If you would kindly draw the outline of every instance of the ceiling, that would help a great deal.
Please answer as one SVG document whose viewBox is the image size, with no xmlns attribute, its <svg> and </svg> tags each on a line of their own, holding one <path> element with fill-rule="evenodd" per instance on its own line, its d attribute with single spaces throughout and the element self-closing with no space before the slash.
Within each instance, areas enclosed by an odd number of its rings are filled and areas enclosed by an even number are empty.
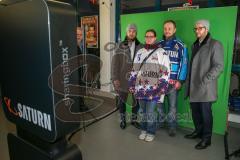
<svg viewBox="0 0 240 160">
<path fill-rule="evenodd" d="M 156 8 L 156 2 L 158 1 L 161 3 L 161 7 L 178 6 L 182 6 L 183 4 L 188 2 L 188 0 L 115 0 L 116 1 L 120 1 L 121 3 L 121 8 L 123 11 L 126 10 L 133 10 L 145 8 Z M 71 3 L 71 4 L 75 6 L 77 5 L 79 9 L 80 7 L 81 12 L 88 12 L 92 10 L 93 11 L 98 11 L 98 8 L 100 8 L 96 5 L 92 5 L 90 2 L 90 0 L 57 0 L 59 1 Z M 240 0 L 212 0 L 212 2 L 216 3 L 218 7 L 219 6 L 232 5 L 237 4 L 237 1 L 240 1 Z M 25 0 L 0 0 L 0 4 L 5 5 L 7 5 L 19 2 Z M 205 4 L 207 6 L 210 1 L 211 0 L 193 0 L 193 5 L 198 4 L 201 6 L 201 4 Z M 101 0 L 103 1 L 105 0 Z"/>
<path fill-rule="evenodd" d="M 122 8 L 123 9 L 132 9 L 141 8 L 152 7 L 156 7 L 155 5 L 157 0 L 121 0 Z M 160 1 L 162 6 L 171 5 L 182 6 L 183 4 L 189 2 L 186 0 L 158 0 Z M 195 2 L 195 3 L 208 2 L 208 0 L 193 0 L 193 4 Z"/>
</svg>

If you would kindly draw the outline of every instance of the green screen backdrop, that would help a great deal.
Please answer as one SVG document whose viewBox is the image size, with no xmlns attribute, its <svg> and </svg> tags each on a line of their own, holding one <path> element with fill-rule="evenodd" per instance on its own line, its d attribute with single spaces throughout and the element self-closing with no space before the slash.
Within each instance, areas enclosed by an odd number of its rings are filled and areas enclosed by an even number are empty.
<svg viewBox="0 0 240 160">
<path fill-rule="evenodd" d="M 158 40 L 162 39 L 163 27 L 163 22 L 166 20 L 171 19 L 175 21 L 177 25 L 177 31 L 176 35 L 188 46 L 189 60 L 191 56 L 191 47 L 192 43 L 196 40 L 193 29 L 196 21 L 200 19 L 208 19 L 210 22 L 210 32 L 213 38 L 221 41 L 224 47 L 224 71 L 221 75 L 218 80 L 218 99 L 213 105 L 213 114 L 214 120 L 213 133 L 224 134 L 226 128 L 226 124 L 228 107 L 228 103 L 229 89 L 232 60 L 236 22 L 237 14 L 237 7 L 220 7 L 218 8 L 210 8 L 193 10 L 177 11 L 170 11 L 145 13 L 135 14 L 121 15 L 121 38 L 124 39 L 126 32 L 126 28 L 129 23 L 135 23 L 138 28 L 137 38 L 144 44 L 144 36 L 146 30 L 152 28 L 156 30 Z M 184 94 L 185 86 L 183 86 L 179 93 L 178 100 L 178 122 L 179 126 L 184 127 L 188 127 L 193 128 L 189 99 L 184 99 Z M 128 105 L 127 109 L 130 113 L 130 106 Z"/>
</svg>

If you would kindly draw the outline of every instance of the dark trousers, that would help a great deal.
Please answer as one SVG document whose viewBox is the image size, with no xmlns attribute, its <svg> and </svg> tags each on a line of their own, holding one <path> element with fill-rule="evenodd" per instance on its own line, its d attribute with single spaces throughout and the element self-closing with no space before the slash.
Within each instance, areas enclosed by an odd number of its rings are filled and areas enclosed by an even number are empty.
<svg viewBox="0 0 240 160">
<path fill-rule="evenodd" d="M 118 101 L 118 106 L 120 114 L 121 120 L 124 121 L 126 120 L 126 104 L 128 96 L 128 93 L 124 92 L 120 92 L 119 94 Z M 139 105 L 138 100 L 136 104 L 137 105 L 133 105 L 131 119 L 132 121 L 136 121 L 137 119 L 137 114 L 139 109 Z"/>
<path fill-rule="evenodd" d="M 211 141 L 212 131 L 213 123 L 213 119 L 211 105 L 212 107 L 212 102 L 192 102 L 194 103 L 190 103 L 192 111 L 192 116 L 195 128 L 195 131 L 201 136 L 203 140 L 207 140 Z"/>
</svg>

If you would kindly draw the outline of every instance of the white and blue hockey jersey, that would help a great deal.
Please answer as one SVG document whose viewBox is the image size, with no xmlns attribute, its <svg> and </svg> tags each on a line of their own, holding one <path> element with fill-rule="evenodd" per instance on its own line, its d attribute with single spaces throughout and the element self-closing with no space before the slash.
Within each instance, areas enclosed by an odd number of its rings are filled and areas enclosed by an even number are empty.
<svg viewBox="0 0 240 160">
<path fill-rule="evenodd" d="M 186 78 L 188 70 L 188 55 L 186 46 L 184 45 L 182 41 L 178 39 L 174 36 L 174 37 L 168 40 L 163 39 L 158 43 L 159 47 L 163 48 L 167 53 L 169 56 L 170 61 L 171 65 L 171 69 L 170 78 L 172 80 L 177 80 L 182 81 L 186 80 Z"/>
<path fill-rule="evenodd" d="M 153 100 L 163 102 L 165 93 L 168 91 L 168 82 L 170 74 L 170 62 L 169 57 L 164 50 L 165 49 L 159 48 L 155 50 L 151 49 L 148 50 L 144 48 L 142 48 L 137 52 L 135 57 L 132 71 L 129 78 L 129 91 L 135 94 L 136 99 L 149 100 Z M 151 54 L 149 58 L 144 62 L 145 57 L 146 57 L 150 54 Z"/>
</svg>

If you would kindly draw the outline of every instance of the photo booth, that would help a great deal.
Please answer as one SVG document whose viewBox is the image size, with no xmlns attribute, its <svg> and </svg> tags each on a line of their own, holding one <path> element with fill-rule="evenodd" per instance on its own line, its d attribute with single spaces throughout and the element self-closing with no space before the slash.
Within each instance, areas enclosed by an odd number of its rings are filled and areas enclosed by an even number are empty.
<svg viewBox="0 0 240 160">
<path fill-rule="evenodd" d="M 27 160 L 41 160 L 64 159 L 81 160 L 82 156 L 78 146 L 67 141 L 65 137 L 79 128 L 79 122 L 67 122 L 60 118 L 56 110 L 56 105 L 63 101 L 65 108 L 71 106 L 71 111 L 78 111 L 79 105 L 79 99 L 76 97 L 69 97 L 70 93 L 69 84 L 78 84 L 79 81 L 78 72 L 70 73 L 69 70 L 71 64 L 68 62 L 70 58 L 77 55 L 76 34 L 76 13 L 74 8 L 69 4 L 56 1 L 34 0 L 24 0 L 20 1 L 10 1 L 1 3 L 0 14 L 1 23 L 0 27 L 1 51 L 1 61 L 0 65 L 2 96 L 2 106 L 7 119 L 16 125 L 17 134 L 9 133 L 8 136 L 9 154 L 11 160 L 18 160 L 22 159 Z M 56 67 L 62 64 L 62 71 L 53 75 Z M 61 86 L 54 85 L 61 80 Z"/>
</svg>

